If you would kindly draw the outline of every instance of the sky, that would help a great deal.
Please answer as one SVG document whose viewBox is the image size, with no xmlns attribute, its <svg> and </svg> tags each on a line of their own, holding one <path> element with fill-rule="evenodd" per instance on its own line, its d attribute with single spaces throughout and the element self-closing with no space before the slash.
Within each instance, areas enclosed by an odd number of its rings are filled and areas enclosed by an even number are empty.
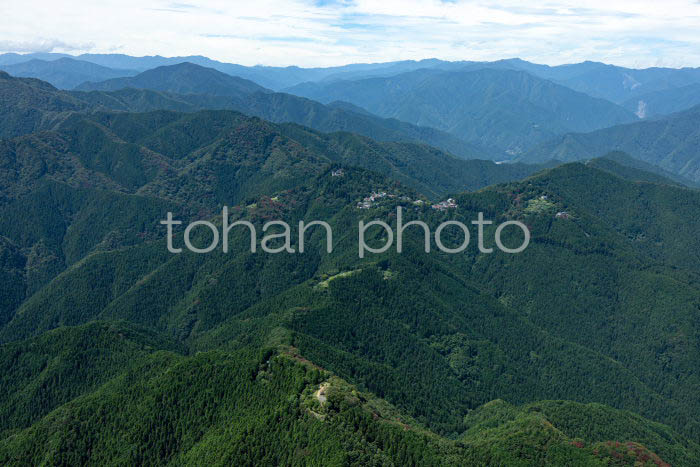
<svg viewBox="0 0 700 467">
<path fill-rule="evenodd" d="M 217 0 L 176 2 L 163 0 L 0 0 L 0 52 L 122 53 L 136 56 L 151 55 L 175 56 L 202 55 L 222 61 L 250 65 L 334 66 L 351 63 L 433 58 L 448 60 L 493 60 L 516 57 L 552 65 L 592 60 L 637 68 L 656 66 L 680 67 L 689 66 L 700 67 L 700 0 L 595 0 L 536 2 L 508 1 L 493 2 L 461 0 Z"/>
</svg>

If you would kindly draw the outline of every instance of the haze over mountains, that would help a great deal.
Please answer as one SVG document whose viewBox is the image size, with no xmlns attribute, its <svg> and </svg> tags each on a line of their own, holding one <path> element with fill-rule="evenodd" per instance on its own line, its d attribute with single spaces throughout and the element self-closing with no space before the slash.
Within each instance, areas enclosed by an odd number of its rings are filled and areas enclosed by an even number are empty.
<svg viewBox="0 0 700 467">
<path fill-rule="evenodd" d="M 372 77 L 387 77 L 421 69 L 434 69 L 448 71 L 458 71 L 487 68 L 521 70 L 542 78 L 550 80 L 595 97 L 604 98 L 619 104 L 629 99 L 646 93 L 675 88 L 700 82 L 700 70 L 691 68 L 678 69 L 668 68 L 651 68 L 638 70 L 595 62 L 587 62 L 557 66 L 540 65 L 517 59 L 510 59 L 487 62 L 464 61 L 450 62 L 434 59 L 365 64 L 352 64 L 338 67 L 314 68 L 258 66 L 250 67 L 221 62 L 200 56 L 170 57 L 153 56 L 147 57 L 135 57 L 119 54 L 84 54 L 77 56 L 51 53 L 15 54 L 0 54 L 0 66 L 21 63 L 34 59 L 53 61 L 64 57 L 96 64 L 105 67 L 126 70 L 145 71 L 156 67 L 188 62 L 215 69 L 231 75 L 249 79 L 269 89 L 280 90 L 306 82 L 333 81 L 341 79 L 354 80 Z"/>
<path fill-rule="evenodd" d="M 622 151 L 632 155 L 641 160 L 692 180 L 696 182 L 700 181 L 700 154 L 697 149 L 700 145 L 700 105 L 664 118 L 608 128 L 585 134 L 569 134 L 545 143 L 526 154 L 520 160 L 532 161 L 556 159 L 566 161 L 585 159 L 611 151 Z"/>
<path fill-rule="evenodd" d="M 465 159 L 490 158 L 486 151 L 446 133 L 427 127 L 419 127 L 393 119 L 382 119 L 352 106 L 338 103 L 328 106 L 306 99 L 287 94 L 270 92 L 249 81 L 232 77 L 213 70 L 189 64 L 181 64 L 148 71 L 122 84 L 127 87 L 135 79 L 161 90 L 125 88 L 115 92 L 69 92 L 56 90 L 47 84 L 0 74 L 0 90 L 5 96 L 5 119 L 0 128 L 0 135 L 13 136 L 41 129 L 50 129 L 71 110 L 97 110 L 146 111 L 160 109 L 183 111 L 193 111 L 205 109 L 231 109 L 279 122 L 293 122 L 307 125 L 323 131 L 352 131 L 384 141 L 403 141 L 422 142 L 445 150 Z M 111 88 L 121 88 L 118 80 L 108 82 Z M 188 94 L 173 94 L 174 90 L 190 92 Z"/>
<path fill-rule="evenodd" d="M 22 77 L 37 78 L 50 83 L 59 89 L 72 89 L 85 82 L 92 81 L 102 81 L 112 78 L 136 75 L 138 71 L 108 68 L 89 62 L 77 60 L 66 57 L 51 61 L 35 59 L 25 62 L 0 65 L 0 69 L 14 76 Z"/>
<path fill-rule="evenodd" d="M 182 94 L 209 94 L 217 96 L 239 96 L 243 94 L 250 94 L 256 92 L 269 92 L 264 88 L 248 80 L 224 74 L 213 69 L 203 67 L 186 62 L 178 65 L 166 67 L 160 67 L 141 73 L 134 77 L 116 78 L 98 83 L 85 83 L 75 89 L 81 91 L 113 91 L 128 88 L 147 89 L 172 92 Z"/>
<path fill-rule="evenodd" d="M 678 112 L 700 104 L 700 83 L 696 83 L 685 86 L 642 94 L 624 102 L 623 106 L 636 113 L 642 118 L 651 118 Z"/>
<path fill-rule="evenodd" d="M 514 59 L 491 62 L 447 62 L 433 59 L 429 60 L 349 65 L 341 67 L 306 69 L 294 67 L 247 67 L 219 62 L 202 57 L 132 57 L 121 55 L 87 55 L 71 58 L 58 54 L 0 55 L 0 67 L 29 67 L 27 60 L 42 60 L 42 72 L 33 75 L 59 81 L 76 82 L 78 78 L 66 68 L 74 63 L 77 75 L 87 65 L 120 67 L 124 77 L 80 83 L 77 89 L 118 91 L 122 96 L 73 96 L 93 101 L 107 109 L 140 111 L 164 108 L 181 111 L 215 108 L 236 110 L 278 122 L 290 121 L 325 131 L 351 131 L 384 141 L 406 141 L 423 142 L 468 159 L 514 160 L 539 162 L 555 157 L 561 160 L 596 157 L 616 148 L 657 165 L 677 149 L 655 147 L 665 153 L 649 156 L 640 150 L 615 142 L 593 151 L 539 151 L 538 144 L 546 148 L 563 135 L 593 131 L 646 118 L 662 119 L 672 113 L 686 110 L 700 102 L 696 89 L 700 82 L 700 73 L 695 69 L 655 68 L 636 70 L 590 62 L 552 67 Z M 695 177 L 682 159 L 662 168 L 691 179 Z M 166 93 L 198 95 L 172 96 L 124 91 L 128 88 L 158 90 Z M 692 136 L 678 135 L 677 145 L 692 146 Z M 272 93 L 269 89 L 283 90 L 313 99 L 300 101 L 287 93 Z M 145 74 L 133 77 L 129 70 L 144 70 Z M 184 60 L 205 66 L 182 65 Z"/>
<path fill-rule="evenodd" d="M 637 120 L 634 114 L 607 101 L 590 97 L 520 71 L 484 69 L 464 72 L 442 72 L 430 70 L 421 70 L 386 78 L 374 78 L 349 82 L 339 81 L 328 84 L 307 84 L 289 88 L 289 92 L 325 102 L 340 100 L 350 102 L 381 116 L 395 118 L 419 125 L 435 127 L 468 141 L 478 142 L 484 146 L 498 148 L 505 153 L 518 154 L 526 150 L 534 143 L 548 139 L 567 130 L 588 131 Z"/>
<path fill-rule="evenodd" d="M 176 58 L 83 55 L 80 62 L 135 71 L 62 90 L 36 78 L 19 78 L 0 71 L 0 384 L 0 464 L 365 465 L 699 465 L 700 457 L 700 204 L 698 148 L 699 107 L 642 121 L 625 102 L 652 91 L 692 96 L 695 70 L 629 70 L 590 62 L 551 68 L 516 60 L 483 63 L 430 60 L 319 69 L 240 67 L 198 57 Z M 481 213 L 494 223 L 484 227 L 485 248 L 493 248 L 497 224 L 518 220 L 531 230 L 531 243 L 522 254 L 481 253 L 473 229 L 470 247 L 458 254 L 424 250 L 423 229 L 405 229 L 402 254 L 394 248 L 362 258 L 357 255 L 358 222 L 381 219 L 396 229 L 399 206 L 406 221 L 423 220 L 432 233 L 446 220 L 470 224 Z M 289 240 L 295 254 L 251 252 L 249 232 L 241 226 L 230 233 L 231 252 L 169 254 L 162 221 L 168 211 L 185 223 L 204 219 L 222 227 L 222 206 L 230 207 L 228 221 L 249 221 L 260 235 L 267 221 L 327 221 L 333 230 L 333 252 L 326 252 L 323 228 L 309 231 L 303 255 L 296 234 Z M 22 58 L 50 60 L 58 57 L 4 55 L 0 65 L 20 68 Z M 523 241 L 518 229 L 504 229 L 502 242 L 513 247 Z M 459 229 L 446 228 L 441 237 L 448 246 L 460 245 Z M 192 242 L 205 247 L 212 239 L 208 229 L 195 229 Z M 75 65 L 72 58 L 39 69 L 42 74 Z M 367 235 L 376 248 L 385 240 L 380 228 Z M 174 244 L 183 247 L 183 225 L 175 228 Z"/>
</svg>

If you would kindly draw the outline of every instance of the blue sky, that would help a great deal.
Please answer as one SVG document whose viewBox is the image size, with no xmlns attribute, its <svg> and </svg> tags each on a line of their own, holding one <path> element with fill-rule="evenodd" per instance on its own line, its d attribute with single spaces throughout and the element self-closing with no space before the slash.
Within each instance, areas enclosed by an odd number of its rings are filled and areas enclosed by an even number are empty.
<svg viewBox="0 0 700 467">
<path fill-rule="evenodd" d="M 266 0 L 212 0 L 204 1 L 102 0 L 98 3 L 78 0 L 4 0 L 0 4 L 0 52 L 124 53 L 134 55 L 205 55 L 218 60 L 246 64 L 320 66 L 434 57 L 449 60 L 490 60 L 519 57 L 539 63 L 556 64 L 593 60 L 633 67 L 664 66 L 700 66 L 700 0 L 630 1 L 545 1 L 526 4 L 521 1 L 403 0 L 308 0 L 288 1 Z"/>
</svg>

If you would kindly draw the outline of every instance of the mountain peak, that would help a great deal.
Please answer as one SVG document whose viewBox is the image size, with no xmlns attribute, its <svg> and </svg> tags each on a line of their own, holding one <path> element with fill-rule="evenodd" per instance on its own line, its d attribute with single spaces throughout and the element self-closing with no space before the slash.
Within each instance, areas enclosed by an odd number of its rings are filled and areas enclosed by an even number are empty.
<svg viewBox="0 0 700 467">
<path fill-rule="evenodd" d="M 185 94 L 203 94 L 238 97 L 257 92 L 269 92 L 268 90 L 251 81 L 238 77 L 229 75 L 212 68 L 206 67 L 189 62 L 182 62 L 177 64 L 160 66 L 143 72 L 133 77 L 113 79 L 101 82 L 86 82 L 77 87 L 76 90 L 89 91 L 93 90 L 106 91 L 112 91 L 127 88 L 148 89 Z"/>
</svg>

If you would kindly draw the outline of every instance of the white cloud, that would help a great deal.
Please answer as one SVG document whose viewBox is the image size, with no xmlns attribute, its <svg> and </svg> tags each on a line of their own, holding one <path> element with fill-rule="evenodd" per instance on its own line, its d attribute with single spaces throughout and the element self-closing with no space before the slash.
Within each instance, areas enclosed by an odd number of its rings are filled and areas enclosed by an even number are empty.
<svg viewBox="0 0 700 467">
<path fill-rule="evenodd" d="M 34 38 L 26 40 L 10 40 L 0 39 L 0 50 L 22 53 L 36 53 L 60 51 L 65 52 L 80 51 L 92 48 L 94 45 L 90 43 L 74 44 L 70 44 L 57 39 L 51 39 Z"/>
<path fill-rule="evenodd" d="M 700 66 L 700 4 L 693 0 L 638 1 L 620 0 L 613 2 L 600 0 L 582 1 L 564 0 L 523 5 L 521 1 L 506 0 L 498 3 L 480 1 L 398 0 L 352 0 L 230 1 L 104 0 L 100 2 L 40 0 L 11 1 L 0 4 L 0 51 L 120 52 L 135 55 L 206 55 L 220 60 L 246 64 L 321 66 L 358 62 L 436 57 L 453 60 L 490 60 L 516 56 L 542 63 L 555 64 L 590 59 L 631 66 Z"/>
</svg>

